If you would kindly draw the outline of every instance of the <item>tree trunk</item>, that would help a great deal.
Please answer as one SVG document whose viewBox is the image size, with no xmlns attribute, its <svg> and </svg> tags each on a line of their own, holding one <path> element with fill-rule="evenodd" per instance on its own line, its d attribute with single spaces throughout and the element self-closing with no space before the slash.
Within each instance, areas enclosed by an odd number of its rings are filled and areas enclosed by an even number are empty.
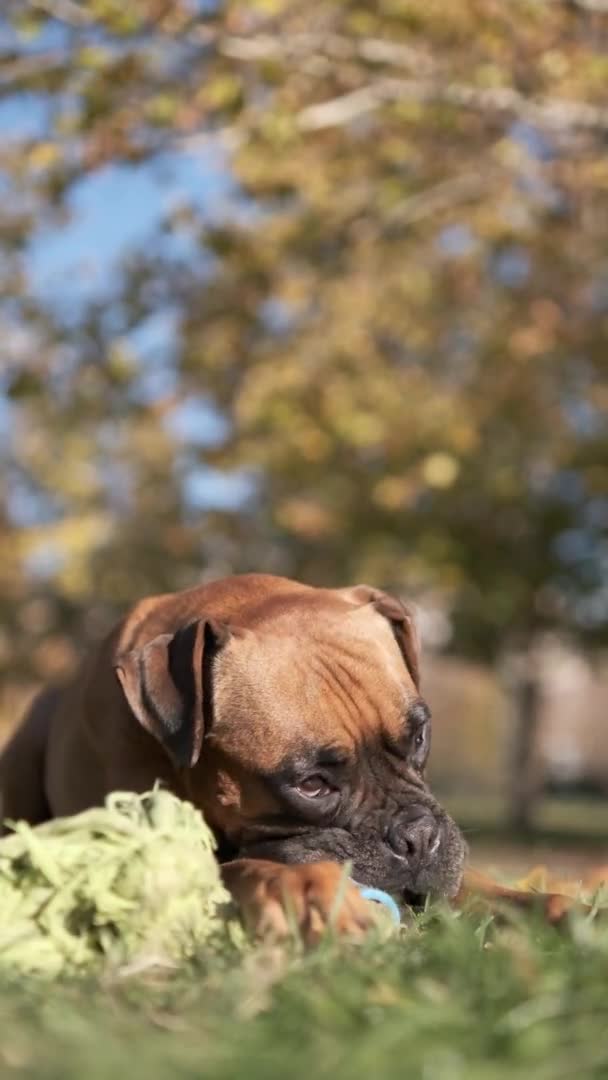
<svg viewBox="0 0 608 1080">
<path fill-rule="evenodd" d="M 541 688 L 539 673 L 532 657 L 524 661 L 515 676 L 513 688 L 514 715 L 508 798 L 508 820 L 512 830 L 520 832 L 530 832 L 533 827 L 534 813 L 541 789 L 541 784 L 537 740 L 540 718 Z"/>
</svg>

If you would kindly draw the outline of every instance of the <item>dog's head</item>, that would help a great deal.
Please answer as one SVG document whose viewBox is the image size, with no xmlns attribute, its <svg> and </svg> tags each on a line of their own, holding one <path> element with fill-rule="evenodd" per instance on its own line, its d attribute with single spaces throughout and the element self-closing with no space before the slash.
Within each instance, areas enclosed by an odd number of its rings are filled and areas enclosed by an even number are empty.
<svg viewBox="0 0 608 1080">
<path fill-rule="evenodd" d="M 172 634 L 164 634 L 119 658 L 116 669 L 132 713 L 164 745 L 178 767 L 185 770 L 188 792 L 216 831 L 224 848 L 234 854 L 298 863 L 326 859 L 351 862 L 355 879 L 412 899 L 431 893 L 453 895 L 459 887 L 466 845 L 454 823 L 432 795 L 424 777 L 431 737 L 431 717 L 419 689 L 419 648 L 412 616 L 398 601 L 365 585 L 345 590 L 304 589 L 258 598 L 231 623 L 204 616 Z"/>
</svg>

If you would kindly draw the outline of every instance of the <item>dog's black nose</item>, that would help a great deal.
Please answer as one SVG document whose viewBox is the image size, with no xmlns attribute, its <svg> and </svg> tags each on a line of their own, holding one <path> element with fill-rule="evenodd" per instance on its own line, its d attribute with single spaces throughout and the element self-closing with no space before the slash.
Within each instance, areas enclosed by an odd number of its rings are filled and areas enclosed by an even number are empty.
<svg viewBox="0 0 608 1080">
<path fill-rule="evenodd" d="M 389 825 L 386 835 L 387 843 L 398 857 L 418 866 L 424 865 L 431 860 L 438 850 L 440 843 L 440 830 L 437 820 L 427 808 L 415 805 L 409 808 L 393 820 Z"/>
</svg>

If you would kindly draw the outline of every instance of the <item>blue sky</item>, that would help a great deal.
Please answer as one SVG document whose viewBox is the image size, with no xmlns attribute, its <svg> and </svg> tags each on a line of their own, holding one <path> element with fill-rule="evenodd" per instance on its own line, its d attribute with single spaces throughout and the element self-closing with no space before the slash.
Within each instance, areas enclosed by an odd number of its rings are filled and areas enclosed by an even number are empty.
<svg viewBox="0 0 608 1080">
<path fill-rule="evenodd" d="M 170 210 L 183 203 L 195 205 L 203 215 L 212 215 L 214 209 L 225 197 L 228 179 L 217 155 L 210 151 L 205 154 L 173 153 L 151 162 L 134 165 L 113 164 L 100 169 L 75 185 L 68 198 L 70 219 L 66 225 L 42 227 L 35 236 L 29 250 L 28 269 L 34 293 L 48 300 L 61 300 L 68 290 L 71 303 L 102 294 L 109 289 L 114 270 L 124 256 L 141 248 Z M 187 242 L 184 237 L 184 256 L 188 256 Z"/>
<path fill-rule="evenodd" d="M 112 303 L 112 287 L 124 258 L 143 249 L 153 236 L 158 244 L 158 227 L 167 213 L 184 203 L 195 208 L 201 220 L 223 216 L 236 197 L 228 168 L 218 149 L 202 143 L 194 148 L 162 154 L 152 161 L 136 164 L 112 164 L 99 169 L 73 185 L 67 198 L 68 219 L 42 224 L 34 233 L 26 253 L 26 266 L 32 294 L 59 310 L 68 324 L 87 300 L 102 298 Z M 149 401 L 170 392 L 174 383 L 175 315 L 171 310 L 160 310 L 131 333 L 129 343 L 141 360 L 140 394 Z M 243 472 L 227 476 L 193 461 L 184 471 L 184 494 L 191 509 L 232 508 L 253 492 L 253 480 Z M 227 424 L 203 396 L 191 395 L 167 419 L 168 428 L 185 452 L 217 443 L 226 434 Z M 48 108 L 43 95 L 18 93 L 0 101 L 0 138 L 3 142 L 44 136 Z M 201 248 L 184 233 L 163 238 L 173 258 L 202 261 Z M 0 427 L 7 424 L 8 415 L 0 397 Z M 15 492 L 14 509 L 23 504 L 22 493 Z"/>
<path fill-rule="evenodd" d="M 72 303 L 104 292 L 118 263 L 124 256 L 137 251 L 154 231 L 168 211 L 185 202 L 196 208 L 203 218 L 214 217 L 224 209 L 233 192 L 230 174 L 218 148 L 201 145 L 195 149 L 175 151 L 157 156 L 153 161 L 136 164 L 112 164 L 98 169 L 73 185 L 66 200 L 70 219 L 61 225 L 41 223 L 30 244 L 27 263 L 33 291 L 47 300 L 61 302 L 63 291 L 68 290 Z M 43 95 L 19 93 L 0 100 L 0 139 L 3 143 L 45 136 L 47 104 Z"/>
</svg>

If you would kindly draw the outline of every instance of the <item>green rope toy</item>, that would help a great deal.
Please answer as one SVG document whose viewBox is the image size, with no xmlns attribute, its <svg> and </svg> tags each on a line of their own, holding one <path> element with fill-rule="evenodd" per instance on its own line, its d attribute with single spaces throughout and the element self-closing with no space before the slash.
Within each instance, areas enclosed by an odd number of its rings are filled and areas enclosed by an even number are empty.
<svg viewBox="0 0 608 1080">
<path fill-rule="evenodd" d="M 118 792 L 108 796 L 105 806 L 34 827 L 18 821 L 11 834 L 0 840 L 0 971 L 56 977 L 62 974 L 89 973 L 109 968 L 138 970 L 153 965 L 176 965 L 193 956 L 201 947 L 238 939 L 239 929 L 230 906 L 230 897 L 222 885 L 214 852 L 215 840 L 197 809 L 159 788 L 143 795 Z"/>
</svg>

